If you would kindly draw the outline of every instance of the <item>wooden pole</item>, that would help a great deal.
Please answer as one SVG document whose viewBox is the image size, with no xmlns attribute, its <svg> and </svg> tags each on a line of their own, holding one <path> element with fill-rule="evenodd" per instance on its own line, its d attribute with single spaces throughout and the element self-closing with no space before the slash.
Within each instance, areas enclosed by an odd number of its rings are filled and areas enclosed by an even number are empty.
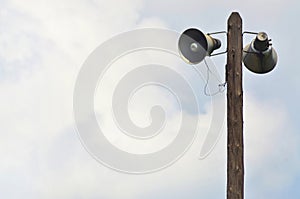
<svg viewBox="0 0 300 199">
<path fill-rule="evenodd" d="M 226 71 L 227 91 L 227 126 L 228 130 L 227 141 L 227 199 L 244 199 L 244 162 L 243 155 L 244 151 L 243 146 L 243 101 L 242 78 L 242 48 L 243 44 L 242 39 L 242 20 L 240 16 L 237 12 L 233 12 L 228 20 L 228 30 L 227 41 L 228 47 Z"/>
</svg>

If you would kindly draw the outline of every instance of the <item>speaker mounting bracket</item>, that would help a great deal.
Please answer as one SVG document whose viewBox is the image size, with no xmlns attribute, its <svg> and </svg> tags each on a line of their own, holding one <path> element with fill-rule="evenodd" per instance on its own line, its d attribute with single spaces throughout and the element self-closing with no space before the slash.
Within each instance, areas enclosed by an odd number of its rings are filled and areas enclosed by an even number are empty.
<svg viewBox="0 0 300 199">
<path fill-rule="evenodd" d="M 241 34 L 243 35 L 246 34 L 250 34 L 257 35 L 259 33 L 257 32 L 245 31 Z"/>
<path fill-rule="evenodd" d="M 207 35 L 211 35 L 222 34 L 227 34 L 227 32 L 225 31 L 219 31 L 215 32 L 207 33 Z M 219 55 L 227 53 L 227 50 L 225 51 L 213 54 L 210 55 L 210 57 Z"/>
<path fill-rule="evenodd" d="M 210 57 L 219 55 L 224 54 L 228 53 L 227 52 L 227 50 L 225 51 L 213 54 L 210 55 Z"/>
<path fill-rule="evenodd" d="M 225 31 L 219 31 L 217 32 L 207 33 L 207 35 L 211 35 L 220 34 L 227 34 L 227 32 Z"/>
</svg>

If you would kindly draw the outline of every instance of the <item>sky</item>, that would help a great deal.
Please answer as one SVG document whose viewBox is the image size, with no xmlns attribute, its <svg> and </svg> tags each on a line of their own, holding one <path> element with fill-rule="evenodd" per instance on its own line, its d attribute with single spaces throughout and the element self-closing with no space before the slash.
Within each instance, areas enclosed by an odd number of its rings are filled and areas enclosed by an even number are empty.
<svg viewBox="0 0 300 199">
<path fill-rule="evenodd" d="M 180 159 L 170 166 L 154 173 L 135 175 L 115 171 L 101 164 L 88 153 L 81 142 L 76 129 L 73 112 L 73 93 L 76 79 L 84 61 L 101 44 L 116 35 L 139 28 L 161 28 L 181 32 L 190 27 L 196 27 L 205 32 L 223 31 L 227 29 L 226 22 L 231 12 L 238 11 L 243 19 L 243 30 L 248 31 L 263 31 L 267 32 L 279 57 L 277 67 L 271 72 L 264 75 L 253 74 L 244 67 L 243 71 L 244 87 L 245 182 L 245 199 L 255 198 L 298 199 L 300 195 L 300 134 L 299 111 L 300 89 L 297 83 L 300 70 L 295 60 L 300 52 L 298 48 L 299 16 L 300 2 L 295 0 L 240 1 L 236 0 L 220 1 L 172 0 L 110 0 L 58 0 L 49 1 L 41 0 L 0 0 L 0 111 L 0 194 L 0 198 L 41 198 L 78 199 L 82 198 L 95 199 L 159 199 L 204 198 L 209 199 L 226 197 L 226 126 L 222 129 L 219 139 L 211 153 L 205 159 L 199 159 L 200 150 L 206 135 L 204 129 L 208 128 L 212 112 L 208 97 L 203 94 L 204 81 L 194 87 L 200 90 L 197 97 L 200 101 L 200 131 L 190 148 Z M 173 131 L 178 123 L 178 106 L 172 96 L 155 87 L 149 87 L 134 98 L 131 109 L 132 119 L 144 125 L 149 123 L 148 106 L 159 101 L 170 113 L 168 131 Z M 131 142 L 117 134 L 109 134 L 107 139 L 125 150 L 145 153 L 167 145 L 174 137 L 173 133 L 167 134 L 155 143 L 140 144 L 135 141 Z M 101 120 L 110 133 L 114 128 L 106 118 L 112 112 L 107 105 L 103 102 L 95 105 L 105 119 Z M 208 58 L 217 68 L 222 82 L 224 78 L 226 55 Z M 118 60 L 120 65 L 129 66 L 123 70 L 129 70 L 132 63 L 141 64 L 146 60 L 137 53 L 131 57 Z M 186 64 L 176 60 L 178 70 L 190 77 L 192 84 L 200 83 L 195 78 Z M 117 80 L 107 78 L 105 89 L 94 95 L 96 99 L 102 100 L 101 92 L 110 93 Z M 244 35 L 244 45 L 253 40 L 253 35 Z M 225 35 L 217 35 L 223 42 L 221 49 L 226 49 Z M 113 70 L 109 72 L 119 78 L 122 71 Z M 174 58 L 165 57 L 167 63 L 174 63 Z M 194 113 L 184 112 L 189 117 L 195 117 Z M 204 64 L 199 64 L 200 69 L 205 71 Z M 141 105 L 149 99 L 146 108 Z"/>
</svg>

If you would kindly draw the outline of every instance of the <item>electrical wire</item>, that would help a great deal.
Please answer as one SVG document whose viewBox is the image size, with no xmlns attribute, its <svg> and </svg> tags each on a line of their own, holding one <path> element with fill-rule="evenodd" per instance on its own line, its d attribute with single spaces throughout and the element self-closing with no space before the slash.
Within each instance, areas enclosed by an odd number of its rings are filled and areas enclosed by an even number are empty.
<svg viewBox="0 0 300 199">
<path fill-rule="evenodd" d="M 216 74 L 213 73 L 209 67 L 207 62 L 205 58 L 204 61 L 204 62 L 207 69 L 207 76 L 204 88 L 204 94 L 207 96 L 214 96 L 220 93 L 223 93 L 226 89 L 227 82 L 222 83 L 222 81 L 218 78 Z M 210 73 L 215 76 L 215 77 L 218 81 L 219 82 L 218 87 L 219 87 L 218 91 L 217 91 L 213 93 L 207 92 L 209 91 L 208 86 L 210 77 Z"/>
</svg>

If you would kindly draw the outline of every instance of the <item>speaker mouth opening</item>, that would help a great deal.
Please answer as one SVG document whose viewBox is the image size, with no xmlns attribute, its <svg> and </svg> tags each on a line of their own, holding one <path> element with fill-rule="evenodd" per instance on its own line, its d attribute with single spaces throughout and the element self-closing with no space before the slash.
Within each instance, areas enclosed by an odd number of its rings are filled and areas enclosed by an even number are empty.
<svg viewBox="0 0 300 199">
<path fill-rule="evenodd" d="M 201 62 L 207 55 L 207 51 L 208 45 L 205 35 L 200 30 L 193 28 L 187 30 L 182 33 L 179 39 L 178 44 L 179 53 L 183 60 L 190 64 L 197 64 Z"/>
</svg>

